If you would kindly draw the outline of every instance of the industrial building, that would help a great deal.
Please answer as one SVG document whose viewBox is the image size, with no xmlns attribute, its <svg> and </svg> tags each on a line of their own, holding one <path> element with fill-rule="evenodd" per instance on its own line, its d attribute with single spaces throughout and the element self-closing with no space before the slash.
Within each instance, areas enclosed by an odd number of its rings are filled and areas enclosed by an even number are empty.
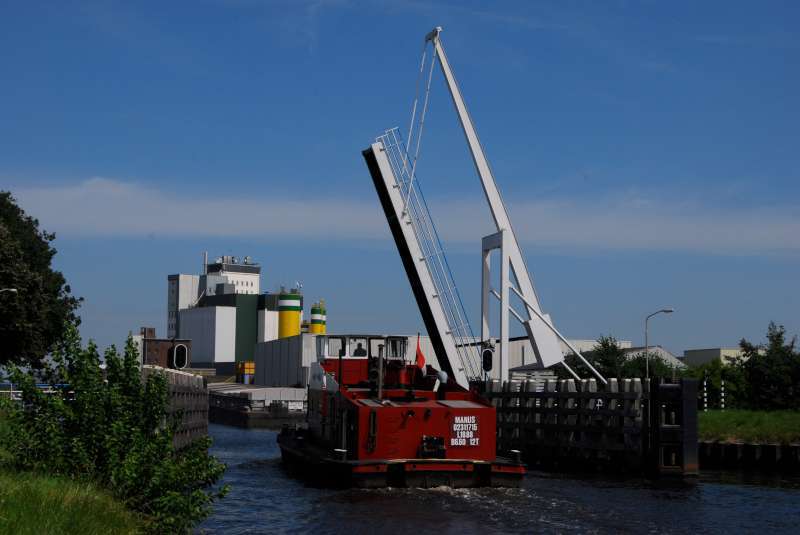
<svg viewBox="0 0 800 535">
<path fill-rule="evenodd" d="M 179 311 L 195 305 L 199 296 L 199 275 L 175 274 L 168 276 L 167 303 L 167 338 L 174 338 L 178 336 Z"/>
<path fill-rule="evenodd" d="M 164 368 L 180 369 L 192 367 L 192 341 L 187 339 L 171 338 L 157 338 L 155 327 L 141 327 L 138 335 L 132 335 L 133 341 L 137 348 L 140 359 L 140 364 L 158 366 Z"/>
<path fill-rule="evenodd" d="M 240 261 L 237 257 L 228 255 L 217 258 L 214 263 L 208 264 L 207 257 L 204 252 L 203 271 L 200 275 L 184 274 L 174 274 L 168 276 L 167 300 L 167 338 L 177 337 L 180 332 L 180 318 L 179 311 L 196 306 L 202 297 L 213 296 L 219 293 L 234 294 L 256 295 L 260 294 L 260 266 L 252 261 L 251 257 L 246 256 Z"/>
<path fill-rule="evenodd" d="M 304 299 L 299 288 L 287 290 L 282 287 L 279 293 L 261 293 L 261 266 L 249 257 L 222 256 L 209 263 L 204 253 L 202 274 L 174 274 L 168 276 L 167 301 L 167 323 L 168 339 L 178 338 L 192 341 L 192 366 L 196 368 L 214 368 L 218 374 L 234 375 L 236 362 L 250 362 L 254 360 L 256 344 L 301 334 Z M 312 305 L 308 332 L 319 334 L 326 332 L 327 312 L 325 302 L 321 300 Z"/>
<path fill-rule="evenodd" d="M 742 353 L 740 348 L 725 348 L 720 347 L 716 348 L 694 349 L 684 350 L 683 361 L 686 365 L 693 366 L 699 366 L 719 359 L 723 365 L 729 365 L 736 359 L 742 357 Z"/>
<path fill-rule="evenodd" d="M 277 296 L 269 294 L 256 295 L 241 293 L 218 293 L 214 295 L 204 296 L 200 298 L 196 306 L 179 311 L 181 337 L 193 340 L 195 366 L 214 368 L 221 374 L 233 374 L 235 361 L 253 361 L 255 345 L 259 342 L 277 339 L 279 335 L 279 313 L 276 309 Z"/>
</svg>

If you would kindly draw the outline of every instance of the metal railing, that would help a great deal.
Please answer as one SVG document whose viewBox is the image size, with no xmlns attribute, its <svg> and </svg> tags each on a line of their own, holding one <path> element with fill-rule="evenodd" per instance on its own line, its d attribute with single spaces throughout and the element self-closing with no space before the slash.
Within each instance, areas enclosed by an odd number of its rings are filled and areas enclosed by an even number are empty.
<svg viewBox="0 0 800 535">
<path fill-rule="evenodd" d="M 453 340 L 459 360 L 465 373 L 469 379 L 479 378 L 481 373 L 479 349 L 474 343 L 476 338 L 468 321 L 464 305 L 457 288 L 440 239 L 418 181 L 412 169 L 406 147 L 399 132 L 397 127 L 387 130 L 375 140 L 383 144 L 404 201 L 404 209 L 403 216 L 407 216 L 421 249 L 424 262 L 428 269 L 437 295 L 427 297 L 439 299 L 447 322 L 447 333 Z"/>
</svg>

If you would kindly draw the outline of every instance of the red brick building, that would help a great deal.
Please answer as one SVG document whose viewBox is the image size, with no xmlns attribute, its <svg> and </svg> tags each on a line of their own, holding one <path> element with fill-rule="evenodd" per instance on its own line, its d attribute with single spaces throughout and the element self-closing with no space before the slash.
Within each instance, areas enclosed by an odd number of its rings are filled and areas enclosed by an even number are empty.
<svg viewBox="0 0 800 535">
<path fill-rule="evenodd" d="M 139 340 L 143 364 L 154 365 L 167 368 L 181 369 L 191 367 L 191 340 L 185 339 L 178 339 L 156 338 L 156 332 L 155 328 L 149 327 L 142 327 L 140 330 Z"/>
</svg>

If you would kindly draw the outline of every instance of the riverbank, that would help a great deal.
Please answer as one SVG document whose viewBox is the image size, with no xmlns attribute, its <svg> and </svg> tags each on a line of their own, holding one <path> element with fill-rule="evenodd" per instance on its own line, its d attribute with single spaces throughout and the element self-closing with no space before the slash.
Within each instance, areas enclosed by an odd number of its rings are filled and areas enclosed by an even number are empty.
<svg viewBox="0 0 800 535">
<path fill-rule="evenodd" d="M 110 533 L 131 534 L 143 532 L 145 524 L 142 518 L 126 509 L 124 505 L 90 484 L 28 473 L 0 472 L 0 533 L 31 534 L 51 533 L 85 535 L 98 535 Z"/>
<path fill-rule="evenodd" d="M 738 443 L 791 444 L 800 443 L 800 411 L 764 411 L 730 410 L 722 411 L 717 410 L 698 413 L 698 433 L 701 442 Z"/>
</svg>

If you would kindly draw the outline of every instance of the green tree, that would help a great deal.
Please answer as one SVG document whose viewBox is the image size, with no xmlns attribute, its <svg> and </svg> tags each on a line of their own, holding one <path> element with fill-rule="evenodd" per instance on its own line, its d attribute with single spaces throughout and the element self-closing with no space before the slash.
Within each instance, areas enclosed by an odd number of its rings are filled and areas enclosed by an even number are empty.
<svg viewBox="0 0 800 535">
<path fill-rule="evenodd" d="M 742 338 L 740 344 L 743 362 L 743 372 L 746 383 L 746 398 L 750 409 L 762 410 L 800 409 L 800 354 L 795 351 L 796 337 L 787 342 L 785 328 L 772 322 L 768 326 L 766 345 L 755 345 Z"/>
<path fill-rule="evenodd" d="M 622 373 L 627 359 L 617 340 L 612 336 L 601 336 L 597 341 L 591 352 L 591 360 L 596 368 L 606 377 L 623 377 Z"/>
<path fill-rule="evenodd" d="M 56 235 L 39 229 L 38 221 L 25 214 L 9 192 L 0 192 L 0 288 L 14 288 L 18 293 L 6 292 L 0 293 L 0 366 L 9 363 L 27 364 L 36 367 L 41 365 L 42 359 L 64 338 L 64 325 L 68 323 L 77 324 L 79 320 L 75 313 L 81 300 L 71 295 L 71 290 L 62 274 L 52 268 L 51 263 L 56 251 L 51 245 Z"/>
</svg>

